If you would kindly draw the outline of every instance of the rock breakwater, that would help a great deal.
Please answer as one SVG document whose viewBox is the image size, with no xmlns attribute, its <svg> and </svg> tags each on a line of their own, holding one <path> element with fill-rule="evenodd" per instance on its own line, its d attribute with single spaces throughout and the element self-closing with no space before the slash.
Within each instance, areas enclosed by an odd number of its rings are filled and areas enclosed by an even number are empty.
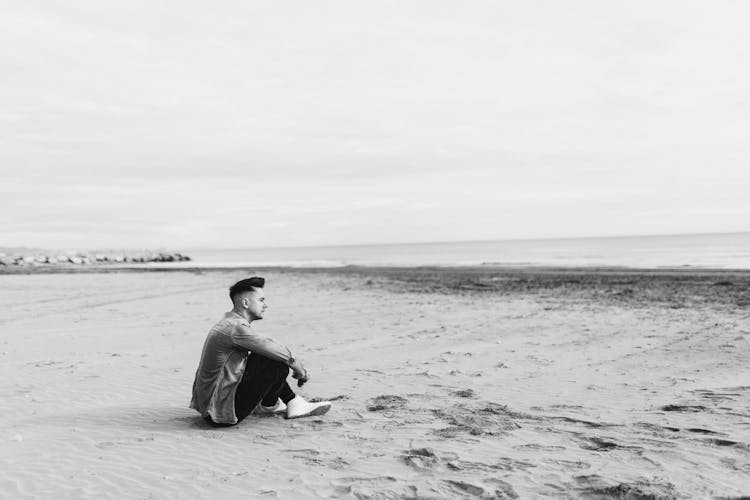
<svg viewBox="0 0 750 500">
<path fill-rule="evenodd" d="M 181 262 L 192 261 L 190 257 L 178 252 L 154 252 L 150 251 L 138 252 L 68 252 L 60 253 L 40 251 L 41 252 L 7 254 L 0 252 L 0 266 L 15 266 L 19 267 L 28 266 L 34 267 L 39 266 L 103 265 L 116 264 L 136 264 Z"/>
</svg>

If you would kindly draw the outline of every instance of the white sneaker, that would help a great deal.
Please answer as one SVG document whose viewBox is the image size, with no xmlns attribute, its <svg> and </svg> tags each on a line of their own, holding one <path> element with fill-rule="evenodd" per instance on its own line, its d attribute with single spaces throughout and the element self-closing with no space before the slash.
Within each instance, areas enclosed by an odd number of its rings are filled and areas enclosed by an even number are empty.
<svg viewBox="0 0 750 500">
<path fill-rule="evenodd" d="M 287 419 L 301 418 L 302 417 L 323 415 L 329 411 L 331 407 L 331 402 L 327 401 L 312 403 L 307 401 L 300 396 L 297 396 L 287 404 L 286 415 Z"/>
<path fill-rule="evenodd" d="M 278 397 L 276 404 L 273 406 L 268 407 L 261 404 L 260 402 L 253 411 L 253 414 L 260 415 L 272 415 L 284 413 L 287 411 L 287 405 Z"/>
</svg>

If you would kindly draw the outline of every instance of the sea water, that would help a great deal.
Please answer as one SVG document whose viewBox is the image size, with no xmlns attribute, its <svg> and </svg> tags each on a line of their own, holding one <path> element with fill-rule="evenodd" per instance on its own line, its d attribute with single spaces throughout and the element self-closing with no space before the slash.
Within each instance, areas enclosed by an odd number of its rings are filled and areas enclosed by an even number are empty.
<svg viewBox="0 0 750 500">
<path fill-rule="evenodd" d="M 583 267 L 671 268 L 682 267 L 736 269 L 750 269 L 750 232 L 713 234 L 546 239 L 430 243 L 300 247 L 295 248 L 195 249 L 185 252 L 193 258 L 193 262 L 184 264 L 212 267 L 255 266 L 328 267 L 354 265 L 377 266 L 438 266 L 471 265 Z"/>
</svg>

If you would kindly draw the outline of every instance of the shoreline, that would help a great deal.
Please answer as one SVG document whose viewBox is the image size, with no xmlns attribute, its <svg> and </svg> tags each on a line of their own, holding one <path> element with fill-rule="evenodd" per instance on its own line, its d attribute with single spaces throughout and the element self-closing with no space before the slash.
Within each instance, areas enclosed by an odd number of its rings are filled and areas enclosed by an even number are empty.
<svg viewBox="0 0 750 500">
<path fill-rule="evenodd" d="M 750 276 L 750 268 L 730 268 L 687 266 L 634 267 L 622 266 L 559 266 L 537 265 L 488 265 L 480 264 L 458 265 L 365 265 L 319 266 L 262 265 L 244 264 L 221 266 L 210 266 L 195 265 L 174 267 L 169 265 L 159 266 L 119 265 L 73 265 L 42 266 L 30 267 L 8 266 L 0 267 L 0 275 L 66 274 L 133 273 L 170 272 L 211 273 L 236 272 L 251 269 L 260 271 L 343 274 L 354 274 L 364 272 L 418 272 L 422 271 L 439 272 L 466 272 L 472 274 L 480 273 L 575 274 L 621 274 L 684 275 L 703 274 L 707 275 L 734 274 Z"/>
</svg>

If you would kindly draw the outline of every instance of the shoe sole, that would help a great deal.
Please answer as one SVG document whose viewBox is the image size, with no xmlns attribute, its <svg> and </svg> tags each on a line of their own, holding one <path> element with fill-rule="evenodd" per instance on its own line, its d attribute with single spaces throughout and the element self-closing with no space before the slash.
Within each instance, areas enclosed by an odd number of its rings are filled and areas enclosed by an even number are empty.
<svg viewBox="0 0 750 500">
<path fill-rule="evenodd" d="M 326 405 L 322 405 L 317 407 L 310 412 L 295 416 L 290 417 L 288 416 L 285 418 L 289 419 L 293 419 L 306 417 L 313 416 L 319 416 L 324 414 L 328 412 L 331 408 L 331 403 Z"/>
</svg>

